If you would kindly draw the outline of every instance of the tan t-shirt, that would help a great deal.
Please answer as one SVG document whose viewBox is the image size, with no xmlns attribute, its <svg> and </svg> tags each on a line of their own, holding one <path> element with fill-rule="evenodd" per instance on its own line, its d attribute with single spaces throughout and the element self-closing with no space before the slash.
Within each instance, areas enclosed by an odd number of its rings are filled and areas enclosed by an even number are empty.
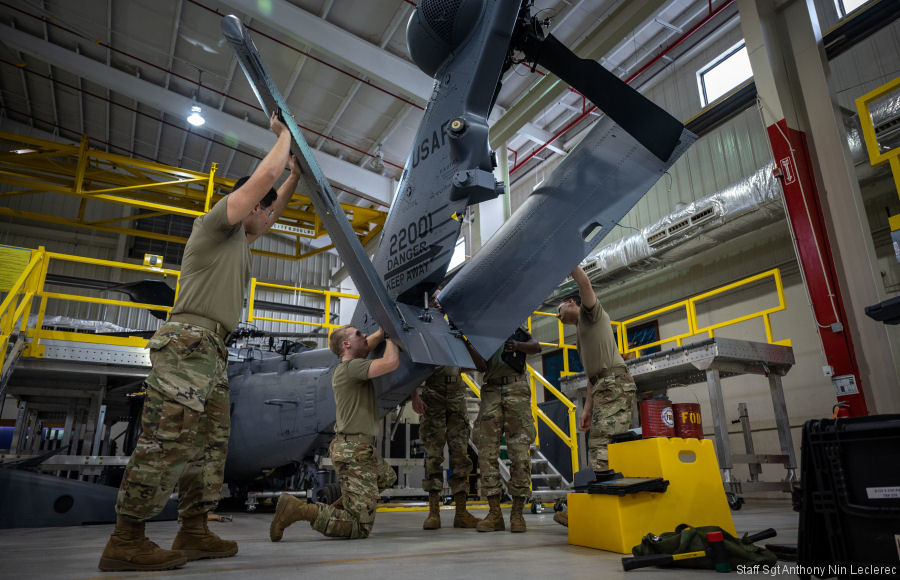
<svg viewBox="0 0 900 580">
<path fill-rule="evenodd" d="M 374 385 L 367 375 L 372 361 L 368 359 L 353 359 L 340 362 L 336 367 L 332 376 L 332 384 L 336 405 L 336 413 L 335 432 L 346 435 L 359 434 L 375 436 L 377 432 L 377 409 L 375 399 Z"/>
<path fill-rule="evenodd" d="M 626 369 L 625 363 L 620 353 L 612 330 L 610 317 L 597 301 L 592 309 L 587 309 L 583 304 L 580 308 L 576 336 L 578 352 L 587 377 L 591 377 L 616 368 Z"/>
<path fill-rule="evenodd" d="M 184 250 L 178 295 L 171 314 L 185 313 L 199 315 L 217 321 L 230 331 L 236 327 L 241 315 L 245 292 L 250 280 L 250 252 L 249 243 L 242 224 L 228 225 L 226 197 L 214 205 L 209 212 L 195 219 L 192 231 Z"/>
</svg>

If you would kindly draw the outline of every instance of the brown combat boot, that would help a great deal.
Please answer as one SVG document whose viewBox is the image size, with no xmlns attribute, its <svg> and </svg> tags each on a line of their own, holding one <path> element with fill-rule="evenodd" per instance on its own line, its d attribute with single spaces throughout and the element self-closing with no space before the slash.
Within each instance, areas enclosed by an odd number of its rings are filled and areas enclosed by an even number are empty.
<svg viewBox="0 0 900 580">
<path fill-rule="evenodd" d="M 429 530 L 438 529 L 441 527 L 440 514 L 440 493 L 432 491 L 429 494 L 429 513 L 423 524 L 423 530 Z"/>
<path fill-rule="evenodd" d="M 501 531 L 505 529 L 505 526 L 500 506 L 500 495 L 488 496 L 489 512 L 483 520 L 479 521 L 476 527 L 477 531 L 482 532 L 486 532 Z"/>
<path fill-rule="evenodd" d="M 118 517 L 116 522 L 116 526 L 104 549 L 99 564 L 99 569 L 103 571 L 141 571 L 166 570 L 180 567 L 186 564 L 187 560 L 184 555 L 174 551 L 164 550 L 144 536 L 144 521 L 136 521 Z"/>
<path fill-rule="evenodd" d="M 524 519 L 523 512 L 525 501 L 525 496 L 515 496 L 513 500 L 510 517 L 510 531 L 514 533 L 526 532 L 526 523 Z"/>
<path fill-rule="evenodd" d="M 283 530 L 294 522 L 301 520 L 313 522 L 319 514 L 319 508 L 317 504 L 311 504 L 300 500 L 286 493 L 282 493 L 279 497 L 276 508 L 270 527 L 270 540 L 274 542 L 280 541 L 283 536 Z"/>
<path fill-rule="evenodd" d="M 460 491 L 453 496 L 456 508 L 453 524 L 454 528 L 475 528 L 480 520 L 468 512 L 466 506 L 467 500 L 466 491 Z"/>
<path fill-rule="evenodd" d="M 559 524 L 564 525 L 562 526 L 568 527 L 568 513 L 564 511 L 557 511 L 554 515 L 553 520 Z"/>
<path fill-rule="evenodd" d="M 184 518 L 181 527 L 172 544 L 172 549 L 181 552 L 189 561 L 229 557 L 234 556 L 239 550 L 236 541 L 224 540 L 209 530 L 207 513 L 198 515 Z"/>
</svg>

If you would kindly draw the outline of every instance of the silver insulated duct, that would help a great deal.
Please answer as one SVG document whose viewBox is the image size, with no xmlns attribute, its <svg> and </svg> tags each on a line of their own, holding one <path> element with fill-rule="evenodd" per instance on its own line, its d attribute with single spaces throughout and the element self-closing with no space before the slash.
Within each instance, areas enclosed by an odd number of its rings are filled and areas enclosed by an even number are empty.
<svg viewBox="0 0 900 580">
<path fill-rule="evenodd" d="M 581 264 L 591 280 L 608 282 L 628 277 L 637 272 L 646 272 L 684 259 L 703 250 L 719 245 L 742 234 L 757 230 L 783 217 L 784 213 L 779 182 L 773 175 L 774 164 L 769 163 L 747 177 L 721 190 L 693 202 L 644 228 L 638 233 L 601 247 L 592 253 Z"/>
</svg>

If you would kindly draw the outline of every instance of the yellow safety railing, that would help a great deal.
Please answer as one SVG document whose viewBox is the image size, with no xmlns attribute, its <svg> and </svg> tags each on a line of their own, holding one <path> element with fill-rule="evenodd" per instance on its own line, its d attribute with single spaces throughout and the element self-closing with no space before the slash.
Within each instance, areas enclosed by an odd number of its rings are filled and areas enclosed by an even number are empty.
<svg viewBox="0 0 900 580">
<path fill-rule="evenodd" d="M 772 334 L 770 314 L 786 309 L 780 270 L 776 268 L 743 279 L 633 318 L 621 322 L 619 337 L 619 347 L 624 356 L 633 353 L 637 357 L 646 349 L 674 342 L 676 346 L 682 346 L 683 339 L 705 333 L 712 339 L 718 329 L 759 318 L 763 323 L 766 339 L 769 344 L 791 346 L 791 339 L 775 340 Z M 763 280 L 771 278 L 774 284 L 778 301 L 776 306 L 755 311 L 751 313 L 701 327 L 697 317 L 697 306 L 702 302 Z M 688 328 L 684 332 L 652 342 L 631 347 L 622 343 L 629 327 L 635 324 L 680 309 L 684 309 Z"/>
<path fill-rule="evenodd" d="M 871 103 L 884 97 L 900 88 L 900 76 L 891 81 L 856 99 L 856 105 L 863 136 L 869 156 L 871 165 L 876 166 L 886 163 L 890 164 L 896 190 L 900 195 L 900 148 L 895 148 L 882 152 L 879 146 L 872 118 L 868 108 Z M 889 217 L 889 224 L 892 232 L 900 230 L 900 214 L 896 214 Z"/>
<path fill-rule="evenodd" d="M 690 299 L 690 312 L 693 325 L 697 333 L 707 333 L 709 337 L 713 338 L 717 329 L 757 318 L 761 319 L 764 325 L 767 343 L 786 346 L 791 346 L 791 339 L 774 340 L 769 315 L 775 312 L 786 310 L 783 286 L 779 269 L 772 269 L 705 293 L 701 294 Z M 721 322 L 708 325 L 704 327 L 700 327 L 697 321 L 697 304 L 710 298 L 764 279 L 769 277 L 773 278 L 778 298 L 778 305 L 773 307 Z"/>
<path fill-rule="evenodd" d="M 79 144 L 72 145 L 0 131 L 0 184 L 6 186 L 0 197 L 63 195 L 80 198 L 81 202 L 77 215 L 58 215 L 52 211 L 57 204 L 40 204 L 51 211 L 29 211 L 0 205 L 0 216 L 157 240 L 185 244 L 188 238 L 145 230 L 134 225 L 137 220 L 160 215 L 172 214 L 194 218 L 207 212 L 236 182 L 217 174 L 217 163 L 211 163 L 209 171 L 193 171 L 90 148 L 88 136 L 83 135 Z M 279 252 L 251 249 L 252 254 L 292 260 L 301 260 L 328 250 L 332 244 L 309 250 L 301 240 L 323 238 L 327 234 L 308 196 L 296 192 L 271 231 L 295 238 L 292 251 Z M 387 214 L 385 210 L 340 203 L 351 225 L 363 245 L 378 235 L 383 228 Z M 96 220 L 90 218 L 92 205 L 110 203 L 137 208 L 118 217 Z"/>
<path fill-rule="evenodd" d="M 248 303 L 248 323 L 257 320 L 327 328 L 329 337 L 333 330 L 339 328 L 340 324 L 333 324 L 330 320 L 331 302 L 332 298 L 347 298 L 358 299 L 360 295 L 332 291 L 312 289 L 269 283 L 258 282 L 254 277 L 251 281 L 250 297 Z M 312 294 L 324 296 L 325 301 L 322 323 L 255 316 L 254 311 L 254 306 L 256 298 L 256 292 L 259 287 L 271 288 L 288 292 Z"/>
<path fill-rule="evenodd" d="M 27 264 L 19 276 L 10 286 L 4 299 L 0 305 L 0 369 L 6 370 L 6 361 L 7 349 L 11 337 L 17 324 L 21 333 L 26 331 L 33 300 L 40 287 L 38 281 L 45 268 L 45 253 L 43 247 L 38 250 L 32 250 Z"/>
<path fill-rule="evenodd" d="M 697 334 L 691 321 L 689 300 L 683 300 L 627 320 L 618 324 L 617 339 L 619 351 L 624 355 L 635 352 L 635 356 L 640 356 L 640 351 L 674 342 L 677 347 L 681 347 L 683 340 Z M 674 312 L 683 308 L 688 325 L 687 330 L 678 334 L 652 342 L 639 345 L 639 347 L 631 348 L 626 344 L 626 339 L 628 326 L 647 320 L 652 320 L 663 314 Z"/>
<path fill-rule="evenodd" d="M 98 343 L 128 346 L 144 346 L 147 340 L 140 337 L 116 337 L 104 335 L 46 330 L 42 328 L 48 301 L 54 299 L 138 308 L 169 311 L 171 307 L 123 301 L 56 292 L 50 292 L 45 289 L 47 274 L 50 262 L 54 260 L 102 266 L 174 276 L 178 278 L 180 272 L 161 268 L 47 252 L 43 246 L 31 251 L 31 260 L 18 279 L 11 287 L 0 308 L 0 364 L 4 363 L 8 344 L 12 333 L 17 323 L 20 331 L 32 341 L 21 351 L 23 356 L 42 357 L 45 349 L 40 340 L 53 339 L 87 343 Z M 37 316 L 33 325 L 28 323 L 35 298 L 40 299 Z"/>
<path fill-rule="evenodd" d="M 530 365 L 526 364 L 526 371 L 528 375 L 531 394 L 530 398 L 532 415 L 535 425 L 535 445 L 539 445 L 538 425 L 540 421 L 544 422 L 563 442 L 570 450 L 572 464 L 574 473 L 579 470 L 578 453 L 577 424 L 575 415 L 576 405 L 550 383 L 536 370 Z M 568 435 L 537 406 L 536 388 L 539 383 L 564 404 L 567 410 L 568 418 Z M 461 379 L 477 397 L 481 399 L 481 390 L 475 381 L 465 373 L 461 373 Z"/>
<path fill-rule="evenodd" d="M 27 336 L 32 340 L 23 353 L 24 356 L 41 357 L 44 353 L 44 348 L 39 342 L 44 339 L 49 339 L 88 343 L 127 346 L 142 347 L 146 345 L 147 339 L 138 336 L 120 337 L 75 332 L 57 331 L 43 329 L 43 323 L 49 299 L 54 299 L 131 308 L 144 308 L 154 310 L 170 311 L 171 307 L 154 304 L 141 303 L 57 292 L 50 292 L 45 289 L 48 268 L 52 260 L 149 273 L 166 276 L 173 276 L 176 280 L 176 294 L 178 289 L 179 271 L 165 268 L 77 256 L 51 252 L 44 252 L 42 247 L 39 251 L 44 253 L 43 267 L 37 280 L 40 302 L 35 324 L 28 329 Z"/>
<path fill-rule="evenodd" d="M 570 450 L 573 474 L 578 471 L 578 451 L 577 434 L 576 405 L 550 383 L 530 365 L 525 365 L 528 373 L 531 392 L 531 403 L 532 413 L 535 419 L 536 430 L 535 445 L 539 445 L 539 437 L 537 427 L 539 419 L 545 423 L 563 442 Z M 567 410 L 568 422 L 568 435 L 536 405 L 536 384 L 540 384 L 564 404 Z"/>
<path fill-rule="evenodd" d="M 558 342 L 554 343 L 550 342 L 538 342 L 542 346 L 558 348 L 563 349 L 563 370 L 559 376 L 567 376 L 578 373 L 569 370 L 569 351 L 576 351 L 578 347 L 565 343 L 565 332 L 563 323 L 559 320 L 556 313 L 538 311 L 534 311 L 527 319 L 527 329 L 529 333 L 533 334 L 532 325 L 534 316 L 552 317 L 556 320 L 558 335 Z"/>
<path fill-rule="evenodd" d="M 22 351 L 22 356 L 41 357 L 45 354 L 41 341 L 47 339 L 86 343 L 139 347 L 146 347 L 147 339 L 137 336 L 120 337 L 100 334 L 49 330 L 42 328 L 49 300 L 59 300 L 170 312 L 172 307 L 59 292 L 52 292 L 45 289 L 49 265 L 52 260 L 142 272 L 174 277 L 176 282 L 175 293 L 177 297 L 180 274 L 178 270 L 70 255 L 46 251 L 43 246 L 35 250 L 20 248 L 8 248 L 13 251 L 30 252 L 29 260 L 18 277 L 11 282 L 8 289 L 2 288 L 7 294 L 0 305 L 0 369 L 4 368 L 10 339 L 17 327 L 30 341 Z M 340 326 L 331 323 L 328 314 L 331 309 L 332 300 L 336 298 L 358 298 L 359 295 L 265 283 L 252 278 L 249 305 L 249 321 L 260 320 L 328 328 L 329 333 Z M 325 297 L 324 322 L 301 321 L 254 316 L 255 293 L 258 287 L 267 287 L 287 291 L 321 295 Z M 28 324 L 35 299 L 40 301 L 34 324 Z"/>
</svg>

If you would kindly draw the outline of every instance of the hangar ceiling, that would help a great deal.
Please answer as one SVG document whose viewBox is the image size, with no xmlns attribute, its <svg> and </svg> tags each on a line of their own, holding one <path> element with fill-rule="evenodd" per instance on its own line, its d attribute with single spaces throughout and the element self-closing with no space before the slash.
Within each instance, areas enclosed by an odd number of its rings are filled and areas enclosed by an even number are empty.
<svg viewBox="0 0 900 580">
<path fill-rule="evenodd" d="M 87 135 L 91 149 L 205 173 L 217 162 L 217 177 L 232 179 L 250 173 L 273 140 L 267 122 L 219 29 L 222 15 L 236 13 L 248 27 L 268 67 L 343 204 L 387 210 L 431 90 L 431 80 L 412 63 L 406 49 L 405 28 L 417 2 L 401 0 L 0 0 L 0 115 L 18 126 L 26 126 L 74 144 Z M 715 9 L 732 4 L 731 0 L 715 3 L 702 0 L 537 0 L 532 11 L 549 20 L 551 32 L 581 55 L 595 58 L 624 79 L 638 72 L 647 77 L 670 63 L 689 42 L 659 59 L 659 54 Z M 529 169 L 567 151 L 579 129 L 594 121 L 599 112 L 587 113 L 583 97 L 542 71 L 519 64 L 506 73 L 492 118 L 491 146 L 506 146 L 510 169 Z M 187 124 L 186 117 L 193 104 L 199 105 L 207 122 L 199 128 Z"/>
</svg>

